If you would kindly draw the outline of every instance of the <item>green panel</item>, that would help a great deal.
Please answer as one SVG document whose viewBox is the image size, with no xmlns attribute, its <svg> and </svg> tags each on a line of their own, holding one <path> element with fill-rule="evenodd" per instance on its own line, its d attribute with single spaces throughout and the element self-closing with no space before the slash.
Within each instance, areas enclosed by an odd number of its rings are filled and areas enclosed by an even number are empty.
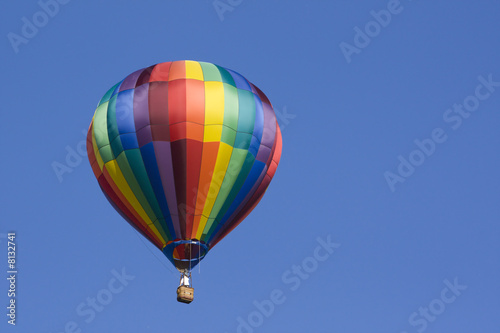
<svg viewBox="0 0 500 333">
<path fill-rule="evenodd" d="M 98 107 L 95 112 L 93 123 L 93 128 L 94 136 L 96 140 L 96 144 L 98 148 L 105 146 L 110 144 L 108 137 L 107 126 L 107 119 L 106 115 L 107 113 L 108 101 Z"/>
<path fill-rule="evenodd" d="M 224 90 L 224 119 L 223 124 L 235 130 L 239 129 L 238 128 L 238 117 L 239 109 L 238 92 L 237 88 L 234 87 L 225 83 L 223 84 Z"/>
<path fill-rule="evenodd" d="M 121 171 L 130 188 L 149 218 L 153 221 L 162 216 L 156 216 L 148 202 L 131 169 L 128 158 L 127 153 L 132 150 L 128 150 L 119 155 L 116 160 Z"/>
<path fill-rule="evenodd" d="M 233 147 L 235 142 L 237 132 L 231 128 L 224 125 L 223 126 L 222 131 L 221 142 L 223 142 Z"/>
<path fill-rule="evenodd" d="M 223 217 L 233 202 L 248 176 L 255 161 L 255 157 L 249 152 L 247 151 L 246 156 L 241 169 L 240 170 L 237 178 L 233 185 L 233 186 L 223 205 L 220 209 L 216 218 L 219 222 Z"/>
<path fill-rule="evenodd" d="M 210 238 L 212 234 L 218 225 L 219 223 L 219 221 L 215 220 L 214 221 L 210 226 L 206 232 L 206 236 L 207 235 L 209 236 L 206 238 Z"/>
<path fill-rule="evenodd" d="M 252 92 L 246 90 L 238 89 L 239 105 L 238 126 L 237 131 L 240 132 L 253 133 L 255 120 L 256 114 L 255 116 L 256 109 L 254 95 Z"/>
<path fill-rule="evenodd" d="M 111 145 L 106 145 L 106 146 L 99 148 L 99 154 L 100 154 L 104 164 L 110 161 L 115 159 L 115 155 L 114 155 L 110 146 Z"/>
<path fill-rule="evenodd" d="M 198 62 L 201 66 L 203 73 L 204 81 L 213 81 L 222 82 L 221 74 L 220 73 L 218 69 L 214 64 L 203 62 Z"/>
<path fill-rule="evenodd" d="M 248 150 L 249 147 L 251 143 L 252 138 L 252 134 L 247 133 L 237 132 L 235 141 L 234 146 L 234 148 Z"/>
<path fill-rule="evenodd" d="M 204 230 L 201 237 L 201 241 L 205 241 L 207 239 L 205 239 L 208 233 L 208 229 L 209 231 L 211 227 L 216 224 L 214 219 L 208 219 Z"/>
<path fill-rule="evenodd" d="M 104 96 L 103 96 L 98 105 L 100 105 L 106 102 L 111 98 L 112 94 L 117 87 L 118 86 L 120 85 L 122 81 L 121 81 L 108 90 Z"/>
<path fill-rule="evenodd" d="M 110 141 L 112 141 L 119 135 L 118 124 L 117 126 L 116 115 L 116 106 L 117 96 L 119 95 L 114 95 L 110 100 L 108 105 L 107 114 L 107 125 L 108 137 Z"/>
<path fill-rule="evenodd" d="M 163 218 L 163 215 L 159 206 L 144 165 L 141 154 L 139 149 L 131 149 L 125 151 L 125 153 L 132 176 L 137 183 L 137 185 L 147 201 L 149 206 L 154 212 L 157 218 Z"/>
<path fill-rule="evenodd" d="M 234 87 L 236 87 L 236 85 L 233 78 L 229 72 L 223 68 L 219 66 L 217 66 L 218 69 L 220 73 L 222 80 L 222 82 L 226 83 Z"/>
<path fill-rule="evenodd" d="M 121 141 L 120 136 L 117 136 L 111 143 L 112 153 L 113 151 L 114 156 L 117 156 L 124 150 Z"/>
<path fill-rule="evenodd" d="M 222 184 L 215 202 L 211 212 L 209 218 L 216 218 L 222 206 L 226 200 L 237 179 L 243 165 L 245 161 L 246 157 L 248 151 L 243 149 L 233 149 L 229 163 Z"/>
<path fill-rule="evenodd" d="M 162 220 L 155 220 L 153 223 L 158 230 L 162 237 L 165 242 L 167 242 L 172 239 L 171 238 L 169 235 L 170 234 L 165 233 L 165 231 L 166 229 L 168 233 L 168 229 L 167 227 L 164 219 L 160 219 Z"/>
</svg>

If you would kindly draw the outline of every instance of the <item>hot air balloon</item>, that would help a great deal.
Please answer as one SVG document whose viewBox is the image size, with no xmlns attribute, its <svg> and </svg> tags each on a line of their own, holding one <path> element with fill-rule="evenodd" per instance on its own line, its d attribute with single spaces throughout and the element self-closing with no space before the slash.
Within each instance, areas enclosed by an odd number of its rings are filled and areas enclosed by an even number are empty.
<svg viewBox="0 0 500 333">
<path fill-rule="evenodd" d="M 193 298 L 191 271 L 217 243 L 241 223 L 260 201 L 276 171 L 281 155 L 282 142 L 280 129 L 271 103 L 263 92 L 237 72 L 207 62 L 187 61 L 174 61 L 157 64 L 134 72 L 108 90 L 99 102 L 88 131 L 87 148 L 89 161 L 102 191 L 111 204 L 129 224 L 158 248 L 181 273 L 181 281 L 177 291 L 177 299 L 188 304 Z"/>
</svg>

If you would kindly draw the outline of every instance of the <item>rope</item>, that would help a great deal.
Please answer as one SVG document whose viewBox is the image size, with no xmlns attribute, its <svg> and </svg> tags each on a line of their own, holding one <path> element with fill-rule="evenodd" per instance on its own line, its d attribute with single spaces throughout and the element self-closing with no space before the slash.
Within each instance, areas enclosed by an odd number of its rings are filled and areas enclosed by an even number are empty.
<svg viewBox="0 0 500 333">
<path fill-rule="evenodd" d="M 192 250 L 192 243 L 190 243 L 189 250 L 190 257 L 189 266 L 189 275 L 190 275 L 192 267 L 191 266 L 191 259 L 192 261 L 191 257 L 192 258 L 191 254 Z M 189 279 L 189 282 L 191 288 L 191 279 Z"/>
</svg>

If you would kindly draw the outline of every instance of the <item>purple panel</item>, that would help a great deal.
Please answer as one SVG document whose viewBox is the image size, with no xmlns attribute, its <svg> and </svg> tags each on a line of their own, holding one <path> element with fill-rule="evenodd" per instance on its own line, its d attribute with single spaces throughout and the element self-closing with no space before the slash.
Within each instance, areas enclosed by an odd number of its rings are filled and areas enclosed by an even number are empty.
<svg viewBox="0 0 500 333">
<path fill-rule="evenodd" d="M 140 75 L 145 69 L 141 69 L 127 76 L 123 81 L 123 82 L 120 87 L 120 91 L 122 91 L 135 88 L 136 82 Z"/>
<path fill-rule="evenodd" d="M 258 88 L 250 82 L 248 83 L 250 83 L 250 87 L 251 87 L 253 93 L 258 96 L 259 95 L 258 90 Z"/>
<path fill-rule="evenodd" d="M 268 103 L 266 104 L 272 105 L 271 103 L 265 94 L 256 86 L 252 84 L 252 91 L 255 90 L 257 91 L 257 94 L 262 101 L 264 103 Z"/>
<path fill-rule="evenodd" d="M 272 149 L 264 145 L 261 145 L 257 155 L 256 159 L 264 163 L 267 163 L 269 156 L 271 153 Z"/>
<path fill-rule="evenodd" d="M 176 235 L 171 235 L 175 238 L 181 238 L 181 230 L 179 220 L 177 205 L 177 201 L 175 187 L 174 175 L 171 152 L 170 142 L 160 141 L 155 141 L 153 143 L 158 166 L 164 191 L 171 216 Z"/>
<path fill-rule="evenodd" d="M 264 119 L 264 128 L 261 143 L 262 144 L 270 148 L 274 147 L 273 146 L 276 134 L 276 117 L 272 108 L 267 104 L 263 103 Z"/>
<path fill-rule="evenodd" d="M 137 131 L 150 124 L 149 117 L 149 108 L 148 99 L 149 87 L 149 83 L 137 87 L 134 91 L 134 98 L 133 102 L 134 110 L 134 117 L 135 127 L 136 131 Z"/>
<path fill-rule="evenodd" d="M 136 136 L 137 134 L 137 139 L 139 146 L 140 147 L 141 147 L 153 141 L 152 135 L 151 126 L 147 125 L 148 126 L 144 127 L 138 131 L 137 130 Z"/>
</svg>

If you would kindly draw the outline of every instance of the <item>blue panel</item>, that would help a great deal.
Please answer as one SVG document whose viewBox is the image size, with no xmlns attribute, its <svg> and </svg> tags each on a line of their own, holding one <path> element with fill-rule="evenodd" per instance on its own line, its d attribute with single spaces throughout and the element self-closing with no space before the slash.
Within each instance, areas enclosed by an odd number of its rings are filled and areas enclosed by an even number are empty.
<svg viewBox="0 0 500 333">
<path fill-rule="evenodd" d="M 139 148 L 137 137 L 135 133 L 126 133 L 128 134 L 124 134 L 120 135 L 120 139 L 124 150 Z"/>
<path fill-rule="evenodd" d="M 252 136 L 252 138 L 250 146 L 248 149 L 248 152 L 252 154 L 252 155 L 256 157 L 259 149 L 260 147 L 260 143 L 257 139 L 256 137 Z"/>
<path fill-rule="evenodd" d="M 116 121 L 118 128 L 119 134 L 130 133 L 135 132 L 135 127 L 133 111 L 133 103 L 134 89 L 119 92 L 117 96 L 116 107 Z"/>
<path fill-rule="evenodd" d="M 166 221 L 160 221 L 160 223 L 165 223 L 168 228 L 171 237 L 175 237 L 175 229 L 174 229 L 170 213 L 168 207 L 166 197 L 163 188 L 161 178 L 159 171 L 155 154 L 153 142 L 151 142 L 140 148 L 142 157 L 147 173 L 158 203 L 164 217 Z"/>
<path fill-rule="evenodd" d="M 255 161 L 245 181 L 238 194 L 234 200 L 224 216 L 221 220 L 221 224 L 225 225 L 228 221 L 229 217 L 238 209 L 243 202 L 247 197 L 253 193 L 249 193 L 259 178 L 266 164 L 259 161 Z"/>
<path fill-rule="evenodd" d="M 262 105 L 262 102 L 258 96 L 254 95 L 255 105 L 255 119 L 253 135 L 258 139 L 260 144 L 262 136 L 264 124 L 264 113 Z"/>
<path fill-rule="evenodd" d="M 256 157 L 251 154 L 248 151 L 245 160 L 239 174 L 225 201 L 215 219 L 217 221 L 221 221 L 230 207 L 243 185 L 247 177 L 250 172 Z"/>
<path fill-rule="evenodd" d="M 236 72 L 229 69 L 226 70 L 231 74 L 231 75 L 234 80 L 235 83 L 237 88 L 249 91 L 250 92 L 252 92 L 252 89 L 250 85 L 246 79 L 240 74 Z"/>
</svg>

